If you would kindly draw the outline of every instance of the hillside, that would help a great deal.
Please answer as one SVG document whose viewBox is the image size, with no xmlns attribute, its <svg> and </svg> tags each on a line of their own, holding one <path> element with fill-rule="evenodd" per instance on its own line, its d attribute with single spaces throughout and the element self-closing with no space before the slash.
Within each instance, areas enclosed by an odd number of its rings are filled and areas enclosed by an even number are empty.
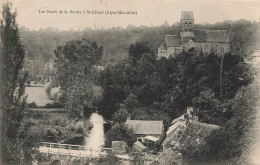
<svg viewBox="0 0 260 165">
<path fill-rule="evenodd" d="M 128 49 L 130 45 L 139 42 L 144 42 L 156 53 L 158 48 L 164 40 L 164 36 L 167 34 L 179 34 L 179 23 L 176 23 L 170 26 L 162 25 L 163 26 L 148 27 L 144 26 L 136 27 L 133 25 L 128 25 L 128 27 L 124 29 L 120 27 L 116 27 L 107 29 L 98 29 L 94 30 L 89 28 L 79 31 L 69 30 L 71 31 L 61 31 L 53 28 L 41 29 L 37 31 L 28 29 L 24 27 L 20 27 L 21 41 L 25 48 L 26 55 L 25 58 L 25 68 L 30 71 L 30 75 L 34 81 L 37 75 L 42 75 L 44 71 L 43 69 L 46 62 L 51 61 L 55 58 L 54 51 L 58 45 L 63 45 L 68 41 L 73 39 L 84 38 L 97 42 L 98 45 L 102 45 L 104 49 L 103 59 L 100 61 L 100 65 L 105 65 L 123 60 L 128 56 Z M 195 24 L 195 29 L 225 29 L 230 30 L 231 50 L 236 54 L 242 54 L 247 55 L 255 48 L 256 34 L 256 22 L 252 22 L 244 20 L 240 20 L 236 21 L 228 21 L 211 24 Z"/>
</svg>

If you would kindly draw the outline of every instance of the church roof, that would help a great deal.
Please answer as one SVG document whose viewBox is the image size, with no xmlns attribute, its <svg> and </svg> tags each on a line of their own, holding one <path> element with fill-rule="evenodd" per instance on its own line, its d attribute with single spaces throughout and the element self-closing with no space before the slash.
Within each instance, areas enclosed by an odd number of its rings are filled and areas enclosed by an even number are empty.
<svg viewBox="0 0 260 165">
<path fill-rule="evenodd" d="M 166 50 L 166 46 L 165 42 L 157 49 L 160 50 Z"/>
<path fill-rule="evenodd" d="M 183 42 L 188 42 L 190 40 L 195 38 L 195 36 L 193 32 L 192 32 L 184 31 L 186 32 L 181 32 L 182 43 Z"/>
<path fill-rule="evenodd" d="M 199 29 L 195 29 L 194 31 L 195 37 L 195 41 L 198 42 L 230 42 L 228 32 L 227 30 L 213 30 Z"/>
<path fill-rule="evenodd" d="M 193 11 L 181 11 L 181 20 L 184 19 L 194 19 Z"/>
<path fill-rule="evenodd" d="M 169 47 L 179 47 L 181 44 L 181 39 L 179 35 L 166 35 L 165 40 L 166 46 Z"/>
</svg>

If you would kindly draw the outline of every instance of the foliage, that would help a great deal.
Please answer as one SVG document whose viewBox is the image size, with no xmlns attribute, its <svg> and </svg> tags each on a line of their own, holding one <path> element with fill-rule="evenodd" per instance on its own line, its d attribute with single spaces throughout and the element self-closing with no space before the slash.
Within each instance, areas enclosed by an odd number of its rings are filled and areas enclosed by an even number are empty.
<svg viewBox="0 0 260 165">
<path fill-rule="evenodd" d="M 219 129 L 217 126 L 213 125 L 208 125 L 203 123 L 197 122 L 192 122 L 187 125 L 187 127 L 184 132 L 183 132 L 179 142 L 180 142 L 179 149 L 178 147 L 179 152 L 181 152 L 185 161 L 191 164 L 195 164 L 199 162 L 202 154 L 201 147 L 202 146 L 206 144 L 206 140 L 207 138 L 214 130 Z"/>
<path fill-rule="evenodd" d="M 222 118 L 223 113 L 219 105 L 221 104 L 219 100 L 214 96 L 214 92 L 210 89 L 206 90 L 205 88 L 205 91 L 200 92 L 200 94 L 196 97 L 193 99 L 194 105 L 194 106 L 197 110 L 197 114 L 199 121 L 203 122 L 204 123 L 219 124 L 223 123 Z"/>
<path fill-rule="evenodd" d="M 150 54 L 152 52 L 150 48 L 148 46 L 141 42 L 136 42 L 138 43 L 132 44 L 130 45 L 128 55 L 129 53 L 129 58 L 135 62 L 139 60 L 145 53 Z"/>
<path fill-rule="evenodd" d="M 99 163 L 103 165 L 112 165 L 117 164 L 117 163 L 119 160 L 119 158 L 114 155 L 114 154 L 109 152 L 107 156 L 105 157 L 107 158 L 101 158 L 98 160 L 98 164 Z"/>
<path fill-rule="evenodd" d="M 106 133 L 105 144 L 106 147 L 111 147 L 112 143 L 112 141 L 125 141 L 128 146 L 131 147 L 135 141 L 136 138 L 135 138 L 133 130 L 128 128 L 125 124 L 121 124 L 117 123 Z"/>
<path fill-rule="evenodd" d="M 104 66 L 113 63 L 117 63 L 127 58 L 129 50 L 129 46 L 137 42 L 145 43 L 145 45 L 149 45 L 151 51 L 157 51 L 158 47 L 164 42 L 165 35 L 170 34 L 180 34 L 180 29 L 178 22 L 170 26 L 156 26 L 150 27 L 142 26 L 136 27 L 130 24 L 127 28 L 117 27 L 113 27 L 105 30 L 103 29 L 92 29 L 88 28 L 81 31 L 61 31 L 57 29 L 49 28 L 36 30 L 30 30 L 24 27 L 19 28 L 22 42 L 25 46 L 26 52 L 25 65 L 25 69 L 29 71 L 29 75 L 33 81 L 43 76 L 45 63 L 54 59 L 55 57 L 54 51 L 57 46 L 63 44 L 64 41 L 74 40 L 80 38 L 87 38 L 91 40 L 95 40 L 99 45 L 103 45 L 104 49 L 104 55 L 99 64 Z M 255 48 L 257 27 L 257 23 L 246 20 L 238 20 L 236 21 L 230 21 L 218 22 L 214 24 L 195 24 L 195 29 L 208 29 L 229 30 L 231 45 L 231 51 L 235 55 L 248 56 L 253 49 Z"/>
<path fill-rule="evenodd" d="M 69 111 L 70 115 L 73 117 L 83 117 L 83 113 L 89 114 L 91 108 L 91 104 L 93 96 L 93 70 L 94 70 L 93 66 L 99 61 L 102 56 L 103 48 L 98 46 L 96 43 L 85 39 L 81 39 L 77 40 L 69 41 L 63 46 L 59 46 L 55 51 L 55 54 L 57 59 L 55 60 L 56 64 L 57 72 L 57 81 L 60 87 L 60 91 L 65 97 L 65 101 L 66 107 Z"/>
<path fill-rule="evenodd" d="M 1 57 L 0 61 L 1 71 L 1 113 L 2 119 L 1 132 L 2 139 L 1 142 L 1 152 L 3 160 L 7 161 L 8 160 L 23 161 L 23 155 L 24 157 L 23 148 L 23 143 L 22 139 L 19 139 L 20 129 L 26 107 L 26 98 L 24 94 L 25 87 L 27 75 L 27 73 L 23 71 L 24 50 L 20 41 L 20 38 L 18 30 L 18 26 L 16 23 L 16 13 L 11 12 L 11 5 L 12 4 L 8 3 L 3 4 L 2 17 L 0 28 L 1 32 Z"/>
<path fill-rule="evenodd" d="M 54 113 L 35 111 L 30 111 L 30 113 L 26 114 L 26 115 L 21 126 L 20 137 L 23 140 L 25 148 L 25 158 L 30 160 L 31 158 L 32 148 L 38 147 L 43 141 L 58 142 L 65 140 L 72 137 L 81 136 L 87 132 L 90 127 L 92 127 L 91 123 L 88 121 L 78 121 L 70 119 L 67 114 L 63 113 Z"/>
<path fill-rule="evenodd" d="M 129 114 L 127 110 L 125 109 L 119 109 L 113 116 L 113 118 L 112 118 L 115 123 L 124 123 L 127 119 L 129 116 Z"/>
<path fill-rule="evenodd" d="M 250 164 L 250 158 L 248 157 L 250 152 L 250 147 L 253 143 L 252 142 L 257 139 L 256 132 L 256 128 L 254 124 L 256 123 L 257 111 L 257 105 L 259 101 L 259 93 L 257 89 L 259 89 L 259 80 L 258 80 L 248 85 L 240 87 L 233 99 L 228 100 L 225 104 L 218 106 L 214 106 L 211 108 L 218 107 L 223 108 L 223 116 L 227 116 L 228 120 L 224 122 L 223 126 L 213 131 L 209 134 L 204 137 L 203 141 L 200 145 L 188 144 L 184 144 L 184 152 L 186 153 L 185 160 L 189 164 L 193 164 L 196 162 L 210 164 Z M 203 133 L 207 132 L 204 128 Z M 212 99 L 212 96 L 209 96 L 209 99 Z M 210 118 L 208 115 L 205 119 Z M 190 135 L 191 138 L 195 135 Z"/>
<path fill-rule="evenodd" d="M 129 154 L 129 155 L 131 159 L 132 164 L 139 165 L 144 165 L 143 153 L 139 152 L 133 152 Z"/>
<path fill-rule="evenodd" d="M 62 108 L 65 106 L 57 102 L 52 102 L 54 103 L 48 103 L 43 107 L 46 108 Z"/>
<path fill-rule="evenodd" d="M 243 158 L 243 154 L 248 155 L 250 144 L 252 143 L 252 139 L 256 138 L 255 134 L 254 125 L 256 119 L 257 107 L 256 107 L 259 100 L 259 92 L 256 90 L 260 88 L 259 87 L 258 81 L 254 83 L 249 85 L 250 86 L 240 88 L 235 97 L 232 101 L 231 111 L 234 111 L 233 117 L 228 121 L 226 123 L 221 129 L 212 133 L 208 139 L 207 143 L 204 147 L 205 151 L 204 159 L 208 160 L 223 161 L 233 160 L 234 162 L 230 164 L 248 164 L 248 159 L 244 157 Z"/>
<path fill-rule="evenodd" d="M 34 102 L 30 103 L 27 104 L 28 108 L 37 108 L 38 107 L 36 103 Z"/>
<path fill-rule="evenodd" d="M 240 86 L 249 84 L 253 78 L 250 70 L 250 66 L 243 63 L 243 60 L 240 55 L 233 55 L 229 53 L 224 55 L 222 86 L 222 96 L 220 99 L 220 67 L 221 57 L 215 54 L 205 55 L 195 52 L 184 52 L 168 59 L 162 58 L 157 60 L 153 53 L 149 51 L 146 44 L 138 43 L 129 47 L 129 58 L 117 64 L 106 67 L 99 78 L 99 83 L 102 87 L 103 91 L 103 96 L 100 102 L 101 106 L 98 107 L 99 112 L 106 118 L 110 118 L 120 108 L 126 109 L 130 115 L 131 119 L 152 120 L 164 120 L 164 124 L 169 124 L 171 120 L 178 117 L 184 113 L 188 105 L 193 105 L 200 121 L 213 124 L 222 125 L 230 118 L 232 117 L 232 113 L 227 114 L 225 110 L 230 103 L 224 103 L 224 100 L 232 99 L 235 95 Z"/>
</svg>

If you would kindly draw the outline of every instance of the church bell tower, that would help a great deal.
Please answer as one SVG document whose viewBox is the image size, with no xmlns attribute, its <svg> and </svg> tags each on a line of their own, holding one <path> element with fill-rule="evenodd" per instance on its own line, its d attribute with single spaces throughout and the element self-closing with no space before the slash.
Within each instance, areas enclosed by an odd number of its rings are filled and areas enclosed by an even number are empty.
<svg viewBox="0 0 260 165">
<path fill-rule="evenodd" d="M 193 11 L 183 11 L 181 12 L 181 16 L 180 23 L 182 33 L 184 31 L 193 32 L 194 26 L 194 18 Z"/>
</svg>

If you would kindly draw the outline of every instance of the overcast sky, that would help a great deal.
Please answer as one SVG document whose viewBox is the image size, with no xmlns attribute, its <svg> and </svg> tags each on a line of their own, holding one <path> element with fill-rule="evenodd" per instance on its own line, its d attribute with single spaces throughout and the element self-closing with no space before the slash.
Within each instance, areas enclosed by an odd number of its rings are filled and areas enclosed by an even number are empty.
<svg viewBox="0 0 260 165">
<path fill-rule="evenodd" d="M 103 27 L 107 28 L 117 26 L 126 27 L 129 23 L 138 26 L 142 25 L 149 26 L 155 26 L 163 24 L 165 20 L 171 25 L 174 23 L 179 21 L 180 17 L 180 12 L 184 10 L 185 11 L 192 10 L 194 13 L 195 23 L 202 23 L 204 22 L 213 23 L 226 20 L 232 20 L 245 19 L 258 21 L 260 14 L 260 0 L 251 1 L 253 0 L 245 1 L 229 1 L 197 0 L 129 0 L 125 1 L 119 0 L 11 0 L 13 3 L 13 7 L 17 9 L 18 14 L 17 19 L 19 26 L 24 26 L 30 29 L 38 30 L 40 28 L 45 28 L 50 27 L 67 30 L 72 29 L 78 30 L 79 29 L 84 29 L 88 27 L 94 28 L 96 23 L 97 28 Z M 102 11 L 130 11 L 137 12 L 137 15 L 133 15 L 117 14 L 113 15 L 97 14 L 75 14 L 65 13 L 61 14 L 57 13 L 49 14 L 51 13 L 39 13 L 39 11 L 56 10 L 57 12 L 66 10 L 70 13 L 70 10 L 78 10 L 83 12 L 83 10 L 92 12 L 93 10 Z"/>
</svg>

